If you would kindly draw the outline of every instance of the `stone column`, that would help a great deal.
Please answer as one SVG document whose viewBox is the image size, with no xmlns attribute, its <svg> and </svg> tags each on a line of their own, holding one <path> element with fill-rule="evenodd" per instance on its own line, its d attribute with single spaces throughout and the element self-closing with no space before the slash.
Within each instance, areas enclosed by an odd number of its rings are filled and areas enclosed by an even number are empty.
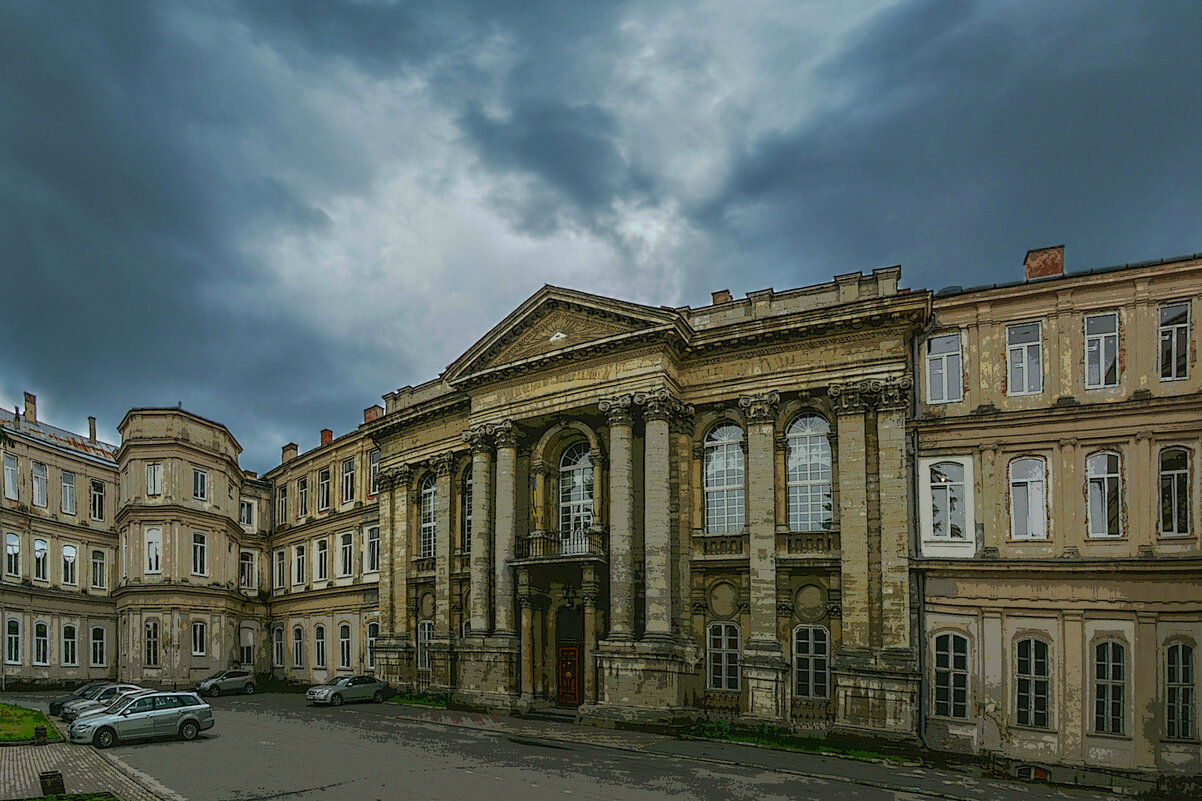
<svg viewBox="0 0 1202 801">
<path fill-rule="evenodd" d="M 771 392 L 740 397 L 739 404 L 745 411 L 747 423 L 748 468 L 746 481 L 748 518 L 750 585 L 750 640 L 757 640 L 779 652 L 776 630 L 775 510 L 775 416 L 780 400 L 779 393 Z"/>
<path fill-rule="evenodd" d="M 497 425 L 494 432 L 497 447 L 496 474 L 495 561 L 495 634 L 511 636 L 515 635 L 513 578 L 508 563 L 514 556 L 517 503 L 517 446 L 520 430 L 511 422 L 507 421 Z"/>
<path fill-rule="evenodd" d="M 491 546 L 493 501 L 492 494 L 492 438 L 485 426 L 476 426 L 463 433 L 463 439 L 470 443 L 472 454 L 472 524 L 470 570 L 470 625 L 473 635 L 482 635 L 490 631 L 490 575 L 492 571 Z"/>
<path fill-rule="evenodd" d="M 840 480 L 841 594 L 842 626 L 842 651 L 865 650 L 869 647 L 869 607 L 867 567 L 869 562 L 866 471 L 865 413 L 866 407 L 859 385 L 831 385 L 828 391 L 837 411 L 838 451 L 836 455 Z"/>
<path fill-rule="evenodd" d="M 584 620 L 582 666 L 583 694 L 585 703 L 596 703 L 596 684 L 595 655 L 597 644 L 597 635 L 596 626 L 599 589 L 595 566 L 587 564 L 582 567 L 582 578 L 581 593 Z"/>
<path fill-rule="evenodd" d="M 610 429 L 609 514 L 610 612 L 609 637 L 617 639 L 632 638 L 634 613 L 633 556 L 634 516 L 632 395 L 623 395 L 599 401 L 599 408 L 607 417 Z"/>
<path fill-rule="evenodd" d="M 533 698 L 534 690 L 534 657 L 535 645 L 533 635 L 533 599 L 529 585 L 528 571 L 521 570 L 518 579 L 520 611 L 520 638 L 521 650 L 520 689 L 522 698 L 527 701 Z"/>
<path fill-rule="evenodd" d="M 412 470 L 407 464 L 399 467 L 381 471 L 378 480 L 383 493 L 380 504 L 379 579 L 379 591 L 381 638 L 404 632 L 406 596 L 405 568 L 408 556 L 408 486 Z M 286 562 L 286 577 L 291 580 L 292 563 L 289 558 Z M 286 647 L 291 647 L 291 631 L 286 631 Z"/>
<path fill-rule="evenodd" d="M 886 652 L 892 651 L 894 659 L 910 664 L 914 662 L 911 647 L 910 614 L 909 547 L 910 532 L 908 510 L 909 478 L 905 421 L 913 381 L 908 375 L 883 384 L 878 406 L 877 423 L 881 565 L 881 601 L 880 605 L 882 645 Z"/>
<path fill-rule="evenodd" d="M 429 464 L 436 476 L 436 488 L 435 593 L 436 604 L 434 620 L 434 638 L 440 640 L 449 640 L 451 603 L 450 568 L 451 557 L 454 547 L 451 520 L 451 498 L 452 488 L 451 473 L 455 457 L 450 452 L 431 457 Z"/>
</svg>

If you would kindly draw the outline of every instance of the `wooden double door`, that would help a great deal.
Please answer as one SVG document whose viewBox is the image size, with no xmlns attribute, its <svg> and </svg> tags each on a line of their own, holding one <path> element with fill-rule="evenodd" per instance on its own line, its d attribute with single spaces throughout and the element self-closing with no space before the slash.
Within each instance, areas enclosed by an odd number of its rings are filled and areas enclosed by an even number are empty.
<svg viewBox="0 0 1202 801">
<path fill-rule="evenodd" d="M 563 706 L 579 706 L 583 699 L 582 679 L 583 661 L 583 617 L 582 610 L 578 608 L 561 607 L 557 612 L 557 685 L 556 704 Z"/>
</svg>

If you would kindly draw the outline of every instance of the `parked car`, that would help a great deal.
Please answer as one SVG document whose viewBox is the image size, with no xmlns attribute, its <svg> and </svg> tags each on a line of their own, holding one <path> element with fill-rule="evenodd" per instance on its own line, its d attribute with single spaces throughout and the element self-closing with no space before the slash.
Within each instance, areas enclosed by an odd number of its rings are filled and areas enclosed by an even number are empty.
<svg viewBox="0 0 1202 801">
<path fill-rule="evenodd" d="M 237 669 L 218 671 L 218 672 L 198 682 L 196 691 L 207 695 L 218 696 L 224 692 L 243 692 L 247 694 L 254 694 L 256 687 L 253 674 L 249 671 Z"/>
<path fill-rule="evenodd" d="M 137 685 L 127 684 L 117 684 L 113 683 L 100 690 L 96 695 L 89 699 L 81 699 L 64 704 L 60 713 L 60 717 L 67 722 L 73 720 L 81 709 L 88 708 L 102 708 L 106 706 L 120 693 L 124 693 L 143 689 Z"/>
<path fill-rule="evenodd" d="M 214 721 L 211 707 L 193 692 L 153 691 L 125 698 L 103 713 L 88 716 L 72 724 L 69 730 L 69 740 L 74 743 L 91 743 L 100 748 L 108 748 L 120 741 L 177 736 L 186 741 L 194 740 L 201 731 L 212 728 Z"/>
<path fill-rule="evenodd" d="M 359 676 L 341 677 L 327 684 L 312 687 L 307 690 L 306 697 L 311 703 L 337 706 L 346 701 L 371 701 L 378 704 L 394 693 L 390 685 L 372 676 L 360 675 Z"/>
<path fill-rule="evenodd" d="M 101 681 L 86 683 L 68 695 L 53 699 L 50 703 L 49 708 L 50 714 L 56 716 L 60 714 L 63 705 L 68 702 L 88 697 L 88 692 L 97 693 L 109 682 Z"/>
<path fill-rule="evenodd" d="M 73 722 L 77 722 L 89 716 L 104 713 L 112 710 L 123 704 L 129 698 L 155 692 L 149 689 L 137 688 L 116 693 L 107 703 L 83 706 L 75 709 Z"/>
</svg>

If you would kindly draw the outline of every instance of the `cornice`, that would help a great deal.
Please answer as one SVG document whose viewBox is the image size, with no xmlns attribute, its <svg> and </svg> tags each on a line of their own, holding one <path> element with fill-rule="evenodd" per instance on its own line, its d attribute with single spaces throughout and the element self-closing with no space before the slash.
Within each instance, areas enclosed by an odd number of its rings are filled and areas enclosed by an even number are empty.
<svg viewBox="0 0 1202 801">
<path fill-rule="evenodd" d="M 1102 418 L 1108 420 L 1108 429 L 1114 429 L 1119 415 L 1153 415 L 1167 411 L 1202 411 L 1202 392 L 1183 395 L 1155 397 L 1091 403 L 1082 403 L 1060 406 L 1053 405 L 1017 410 L 1002 410 L 995 407 L 987 411 L 972 411 L 967 414 L 939 416 L 921 416 L 909 422 L 920 432 L 954 428 L 958 430 L 1004 426 L 1008 428 L 1023 424 L 1053 421 L 1069 421 L 1079 418 L 1095 423 Z"/>
</svg>

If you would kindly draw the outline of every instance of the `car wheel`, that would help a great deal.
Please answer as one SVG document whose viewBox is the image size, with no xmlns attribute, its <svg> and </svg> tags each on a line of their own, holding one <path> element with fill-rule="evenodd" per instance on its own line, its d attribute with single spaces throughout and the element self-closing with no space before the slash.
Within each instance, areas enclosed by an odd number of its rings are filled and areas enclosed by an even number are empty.
<svg viewBox="0 0 1202 801">
<path fill-rule="evenodd" d="M 249 695 L 250 694 L 254 694 L 256 688 L 253 682 L 248 682 L 244 688 L 244 693 Z"/>
<path fill-rule="evenodd" d="M 188 741 L 194 740 L 197 736 L 199 732 L 199 727 L 194 721 L 186 721 L 180 726 L 179 735 L 183 740 Z"/>
<path fill-rule="evenodd" d="M 116 743 L 117 738 L 114 730 L 106 727 L 99 730 L 95 733 L 93 743 L 98 748 L 108 748 L 112 746 Z"/>
<path fill-rule="evenodd" d="M 382 691 L 377 690 L 373 695 L 372 698 L 373 703 L 382 703 L 384 699 L 384 695 Z"/>
<path fill-rule="evenodd" d="M 343 702 L 343 697 L 339 694 L 334 694 L 329 701 L 332 706 L 340 706 Z"/>
<path fill-rule="evenodd" d="M 220 694 L 220 688 L 214 685 L 209 691 L 209 695 L 212 697 L 218 697 Z"/>
</svg>

